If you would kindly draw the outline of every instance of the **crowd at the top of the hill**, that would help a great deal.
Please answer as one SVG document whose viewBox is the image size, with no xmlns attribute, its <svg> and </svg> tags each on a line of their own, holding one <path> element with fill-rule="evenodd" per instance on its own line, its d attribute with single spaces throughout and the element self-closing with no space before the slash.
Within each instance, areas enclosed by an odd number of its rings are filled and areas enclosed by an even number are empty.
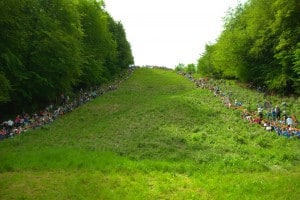
<svg viewBox="0 0 300 200">
<path fill-rule="evenodd" d="M 283 136 L 288 138 L 295 137 L 300 139 L 300 130 L 298 126 L 298 121 L 296 116 L 292 113 L 287 113 L 284 108 L 288 105 L 285 101 L 280 105 L 272 106 L 271 102 L 267 101 L 262 104 L 258 104 L 256 110 L 250 110 L 247 105 L 244 105 L 242 101 L 237 101 L 239 100 L 233 97 L 232 91 L 228 91 L 222 90 L 220 84 L 223 80 L 216 80 L 209 78 L 203 78 L 195 79 L 191 74 L 180 71 L 177 73 L 184 76 L 195 83 L 197 87 L 208 90 L 212 91 L 215 97 L 219 97 L 224 105 L 228 108 L 237 109 L 241 111 L 241 118 L 251 123 L 258 124 L 265 128 L 265 130 L 270 131 L 275 131 L 277 135 Z M 261 88 L 257 88 L 257 91 L 264 92 Z"/>
<path fill-rule="evenodd" d="M 105 87 L 100 87 L 92 89 L 86 90 L 80 89 L 79 94 L 75 96 L 72 100 L 68 95 L 61 94 L 59 100 L 56 104 L 51 104 L 44 109 L 43 109 L 38 112 L 30 114 L 26 113 L 22 113 L 17 115 L 14 119 L 9 119 L 1 122 L 0 127 L 0 140 L 6 138 L 12 138 L 16 135 L 23 133 L 30 129 L 32 129 L 46 125 L 52 123 L 56 119 L 64 114 L 72 111 L 81 105 L 90 101 L 98 96 L 102 95 L 107 92 L 117 89 L 119 84 L 125 80 L 128 79 L 136 67 L 130 67 L 125 73 L 120 75 L 115 81 L 115 82 Z"/>
</svg>

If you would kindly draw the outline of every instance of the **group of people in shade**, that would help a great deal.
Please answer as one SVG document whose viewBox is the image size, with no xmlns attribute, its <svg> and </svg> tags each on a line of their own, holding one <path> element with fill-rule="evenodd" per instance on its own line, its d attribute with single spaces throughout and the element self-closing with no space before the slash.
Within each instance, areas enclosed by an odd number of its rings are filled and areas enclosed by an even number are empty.
<svg viewBox="0 0 300 200">
<path fill-rule="evenodd" d="M 128 79 L 132 72 L 134 71 L 135 67 L 130 67 L 124 74 L 120 75 L 118 79 L 112 84 L 105 87 L 101 87 L 85 91 L 82 89 L 80 90 L 78 95 L 71 99 L 68 95 L 61 94 L 59 100 L 55 105 L 51 104 L 44 109 L 43 109 L 38 112 L 30 114 L 26 113 L 18 114 L 14 119 L 10 119 L 3 121 L 0 125 L 0 140 L 7 138 L 12 138 L 15 136 L 28 131 L 30 129 L 34 129 L 52 123 L 56 119 L 61 116 L 72 111 L 76 108 L 107 92 L 117 89 L 119 84 L 124 80 Z"/>
<path fill-rule="evenodd" d="M 295 115 L 287 113 L 285 109 L 281 109 L 279 105 L 272 107 L 271 103 L 267 101 L 262 105 L 260 104 L 257 105 L 257 110 L 250 111 L 247 107 L 243 105 L 243 102 L 234 99 L 231 91 L 222 91 L 217 81 L 212 79 L 206 78 L 195 79 L 191 74 L 182 72 L 177 72 L 195 83 L 197 87 L 210 90 L 213 93 L 215 97 L 219 97 L 224 105 L 229 109 L 236 109 L 241 111 L 241 115 L 242 119 L 254 124 L 258 124 L 262 126 L 266 131 L 275 131 L 276 134 L 288 138 L 296 137 L 296 138 L 300 139 L 300 130 L 298 126 L 298 121 Z M 285 108 L 288 104 L 286 102 L 282 102 L 281 106 Z"/>
</svg>

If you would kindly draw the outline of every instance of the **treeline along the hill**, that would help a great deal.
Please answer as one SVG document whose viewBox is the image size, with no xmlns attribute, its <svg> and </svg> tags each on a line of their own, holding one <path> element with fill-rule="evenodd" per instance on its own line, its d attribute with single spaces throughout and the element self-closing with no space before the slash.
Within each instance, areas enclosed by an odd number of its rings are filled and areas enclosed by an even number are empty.
<svg viewBox="0 0 300 200">
<path fill-rule="evenodd" d="M 229 12 L 225 18 L 224 29 L 215 44 L 207 44 L 205 52 L 198 61 L 198 68 L 202 75 L 226 78 L 233 78 L 250 84 L 257 87 L 264 86 L 269 90 L 283 95 L 292 94 L 300 94 L 300 0 L 248 0 L 247 4 L 241 5 Z"/>
<path fill-rule="evenodd" d="M 34 108 L 53 101 L 62 94 L 72 94 L 76 89 L 87 88 L 102 84 L 110 80 L 114 76 L 134 62 L 130 45 L 126 38 L 125 30 L 120 22 L 116 22 L 105 9 L 104 1 L 87 0 L 0 0 L 0 106 L 2 113 L 7 109 L 20 111 L 20 108 Z"/>
</svg>

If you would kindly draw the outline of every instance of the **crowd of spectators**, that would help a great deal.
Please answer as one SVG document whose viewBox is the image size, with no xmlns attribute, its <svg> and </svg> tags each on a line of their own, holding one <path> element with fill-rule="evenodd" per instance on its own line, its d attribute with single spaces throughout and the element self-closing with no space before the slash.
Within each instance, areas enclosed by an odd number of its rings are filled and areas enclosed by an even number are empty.
<svg viewBox="0 0 300 200">
<path fill-rule="evenodd" d="M 223 91 L 217 81 L 207 78 L 195 79 L 190 73 L 186 73 L 179 71 L 178 73 L 184 76 L 195 83 L 198 88 L 207 89 L 213 93 L 215 97 L 220 97 L 220 98 L 225 106 L 230 109 L 237 109 L 241 111 L 241 117 L 250 123 L 259 124 L 268 131 L 275 131 L 279 136 L 283 136 L 288 138 L 293 137 L 300 138 L 300 130 L 298 127 L 298 121 L 295 115 L 287 114 L 285 110 L 281 110 L 279 106 L 272 107 L 271 102 L 265 102 L 264 105 L 258 105 L 256 110 L 250 110 L 244 106 L 242 102 L 232 98 L 233 96 L 232 91 Z M 127 79 L 135 69 L 135 67 L 131 67 L 112 84 L 105 87 L 101 87 L 85 91 L 81 89 L 76 97 L 71 99 L 68 95 L 62 94 L 60 96 L 60 100 L 55 105 L 51 104 L 41 111 L 30 114 L 26 113 L 18 114 L 15 118 L 4 121 L 0 124 L 0 140 L 7 138 L 12 138 L 16 135 L 26 132 L 30 129 L 34 129 L 51 123 L 56 119 L 64 114 L 72 111 L 76 108 L 109 91 L 115 90 L 122 81 Z M 282 106 L 286 107 L 286 102 L 282 102 Z"/>
<path fill-rule="evenodd" d="M 293 114 L 288 114 L 285 109 L 281 109 L 279 105 L 272 107 L 271 102 L 267 101 L 262 105 L 258 104 L 257 106 L 257 110 L 249 110 L 248 106 L 245 106 L 242 101 L 238 101 L 238 99 L 234 99 L 231 91 L 225 91 L 221 89 L 220 85 L 220 81 L 214 80 L 209 78 L 205 78 L 195 79 L 191 74 L 182 72 L 177 72 L 195 83 L 197 87 L 210 90 L 214 95 L 215 97 L 219 97 L 224 105 L 228 108 L 233 109 L 237 109 L 241 111 L 241 115 L 242 119 L 254 124 L 258 124 L 262 126 L 266 131 L 274 131 L 277 135 L 286 137 L 287 138 L 295 137 L 300 139 L 300 130 L 298 126 L 298 122 L 297 117 Z M 288 104 L 286 102 L 282 102 L 281 106 L 285 108 Z M 258 91 L 262 90 L 260 87 Z"/>
<path fill-rule="evenodd" d="M 82 89 L 80 90 L 78 95 L 71 99 L 68 95 L 61 94 L 59 100 L 55 105 L 51 104 L 45 108 L 37 112 L 31 114 L 27 113 L 18 114 L 14 119 L 9 119 L 4 121 L 0 123 L 0 140 L 7 138 L 12 138 L 16 135 L 26 132 L 30 129 L 34 129 L 51 123 L 56 119 L 61 116 L 67 113 L 72 111 L 76 108 L 109 91 L 117 89 L 119 84 L 124 80 L 128 79 L 132 72 L 134 71 L 135 67 L 130 67 L 125 73 L 120 75 L 115 81 L 114 83 L 107 86 L 103 87 L 96 88 L 85 91 Z"/>
</svg>

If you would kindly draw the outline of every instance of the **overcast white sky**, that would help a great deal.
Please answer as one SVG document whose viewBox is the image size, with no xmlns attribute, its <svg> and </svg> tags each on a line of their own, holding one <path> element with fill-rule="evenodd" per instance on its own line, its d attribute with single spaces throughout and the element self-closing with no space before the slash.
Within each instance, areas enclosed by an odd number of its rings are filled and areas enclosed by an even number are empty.
<svg viewBox="0 0 300 200">
<path fill-rule="evenodd" d="M 127 39 L 131 45 L 132 51 L 136 65 L 154 65 L 165 66 L 173 69 L 177 64 L 181 63 L 185 64 L 196 63 L 205 48 L 205 44 L 215 41 L 223 29 L 223 18 L 230 7 L 235 8 L 239 2 L 243 3 L 248 0 L 157 0 L 104 0 L 106 5 L 106 9 L 112 16 L 115 20 L 120 21 L 123 25 L 127 35 Z"/>
</svg>

